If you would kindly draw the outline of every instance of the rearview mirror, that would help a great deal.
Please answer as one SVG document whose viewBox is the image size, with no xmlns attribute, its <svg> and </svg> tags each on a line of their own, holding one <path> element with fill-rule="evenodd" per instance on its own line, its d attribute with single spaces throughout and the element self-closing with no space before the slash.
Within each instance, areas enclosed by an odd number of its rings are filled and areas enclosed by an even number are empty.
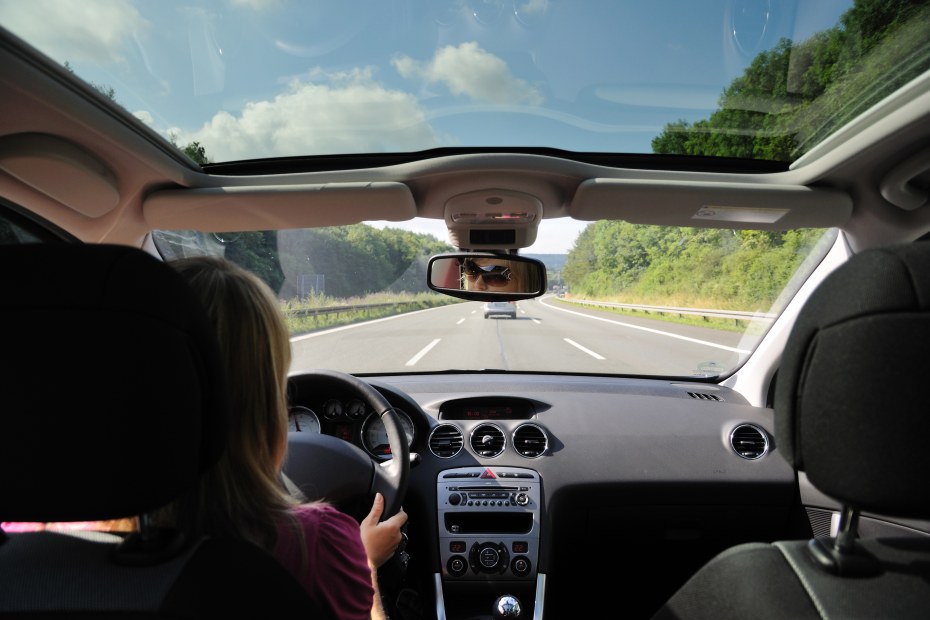
<svg viewBox="0 0 930 620">
<path fill-rule="evenodd" d="M 542 295 L 546 290 L 546 267 L 540 260 L 520 256 L 489 253 L 470 252 L 438 255 L 429 258 L 427 273 L 427 283 L 430 289 L 448 295 L 465 299 L 481 301 L 528 299 Z"/>
</svg>

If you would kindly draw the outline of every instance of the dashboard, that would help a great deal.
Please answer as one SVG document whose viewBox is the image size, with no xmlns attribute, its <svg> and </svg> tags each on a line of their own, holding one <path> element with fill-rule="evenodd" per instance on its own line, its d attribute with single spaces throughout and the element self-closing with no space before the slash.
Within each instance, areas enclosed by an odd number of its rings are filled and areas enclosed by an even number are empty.
<svg viewBox="0 0 930 620">
<path fill-rule="evenodd" d="M 511 593 L 525 602 L 546 600 L 547 611 L 557 618 L 574 610 L 576 592 L 570 587 L 579 571 L 593 588 L 611 591 L 619 557 L 640 571 L 628 584 L 644 615 L 667 598 L 692 572 L 717 552 L 739 542 L 774 540 L 809 535 L 810 527 L 799 501 L 796 472 L 775 452 L 772 410 L 749 405 L 740 394 L 715 384 L 654 379 L 507 373 L 362 376 L 402 415 L 412 458 L 404 509 L 409 515 L 410 578 L 417 592 L 434 592 L 427 606 L 443 606 L 446 620 L 488 612 L 495 594 Z M 314 431 L 354 445 L 381 462 L 391 455 L 377 415 L 349 392 L 314 384 L 314 375 L 291 376 L 292 435 Z M 677 558 L 670 570 L 668 556 Z"/>
<path fill-rule="evenodd" d="M 360 376 L 400 413 L 412 457 L 404 508 L 408 515 L 409 588 L 430 599 L 420 605 L 444 610 L 437 618 L 455 620 L 486 615 L 497 595 L 512 594 L 529 607 L 544 600 L 548 617 L 568 617 L 577 610 L 577 579 L 582 578 L 591 591 L 612 592 L 621 566 L 636 566 L 636 572 L 624 571 L 625 608 L 632 617 L 647 617 L 702 565 L 717 553 L 736 544 L 828 535 L 839 504 L 819 493 L 778 454 L 771 408 L 751 406 L 739 393 L 715 384 L 656 379 L 505 373 Z M 362 451 L 381 464 L 391 456 L 379 415 L 350 391 L 319 383 L 313 374 L 290 377 L 291 437 L 313 432 Z M 928 535 L 930 523 L 862 515 L 862 530 L 890 535 Z M 315 475 L 338 475 L 321 463 Z"/>
</svg>

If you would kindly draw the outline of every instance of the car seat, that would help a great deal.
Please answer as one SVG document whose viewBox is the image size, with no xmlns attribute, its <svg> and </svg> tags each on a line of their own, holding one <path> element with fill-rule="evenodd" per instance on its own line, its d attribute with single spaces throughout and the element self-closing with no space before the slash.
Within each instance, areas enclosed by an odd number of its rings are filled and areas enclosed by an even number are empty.
<svg viewBox="0 0 930 620">
<path fill-rule="evenodd" d="M 806 476 L 816 488 L 843 504 L 837 536 L 803 540 L 743 544 L 720 553 L 687 581 L 653 617 L 657 620 L 696 618 L 930 618 L 930 538 L 915 531 L 913 536 L 864 538 L 856 534 L 861 511 L 891 517 L 925 519 L 930 517 L 930 451 L 925 447 L 930 428 L 926 391 L 930 367 L 930 243 L 919 243 L 865 251 L 853 257 L 828 276 L 802 308 L 785 347 L 775 389 L 774 408 L 777 452 Z"/>
<path fill-rule="evenodd" d="M 213 329 L 193 292 L 173 269 L 147 253 L 127 246 L 63 244 L 0 246 L 0 268 L 3 291 L 0 303 L 4 334 L 0 360 L 0 521 L 90 521 L 140 515 L 141 530 L 115 542 L 54 532 L 0 534 L 0 617 L 69 617 L 76 615 L 119 617 L 323 617 L 296 580 L 270 555 L 248 542 L 215 539 L 185 540 L 178 532 L 154 526 L 150 513 L 183 494 L 222 454 L 227 406 L 218 347 Z"/>
</svg>

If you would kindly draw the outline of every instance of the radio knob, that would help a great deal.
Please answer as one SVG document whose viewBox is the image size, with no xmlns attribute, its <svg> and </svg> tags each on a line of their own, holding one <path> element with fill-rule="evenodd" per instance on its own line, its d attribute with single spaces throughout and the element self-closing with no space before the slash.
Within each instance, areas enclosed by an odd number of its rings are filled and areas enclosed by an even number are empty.
<svg viewBox="0 0 930 620">
<path fill-rule="evenodd" d="M 449 496 L 448 500 L 451 505 L 456 506 L 460 504 L 462 500 L 461 494 L 457 493 L 453 493 Z"/>
<path fill-rule="evenodd" d="M 526 506 L 529 502 L 529 496 L 525 493 L 520 492 L 516 494 L 514 501 L 517 505 L 522 506 Z"/>
<path fill-rule="evenodd" d="M 480 550 L 479 559 L 480 564 L 486 569 L 491 570 L 496 568 L 500 559 L 500 555 L 496 549 L 489 546 L 487 546 Z"/>
</svg>

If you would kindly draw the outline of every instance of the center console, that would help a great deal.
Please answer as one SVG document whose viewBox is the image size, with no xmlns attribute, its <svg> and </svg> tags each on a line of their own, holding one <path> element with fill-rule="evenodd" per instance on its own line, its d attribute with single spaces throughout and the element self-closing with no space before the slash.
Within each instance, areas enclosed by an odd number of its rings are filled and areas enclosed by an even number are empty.
<svg viewBox="0 0 930 620">
<path fill-rule="evenodd" d="M 440 620 L 457 618 L 455 611 L 465 602 L 480 596 L 493 597 L 521 592 L 532 597 L 528 603 L 538 602 L 533 617 L 540 618 L 544 576 L 537 571 L 541 520 L 541 481 L 538 472 L 527 468 L 498 466 L 446 469 L 437 476 L 437 507 L 440 553 L 442 572 L 437 578 L 437 601 L 445 601 L 442 609 L 437 610 Z"/>
</svg>

